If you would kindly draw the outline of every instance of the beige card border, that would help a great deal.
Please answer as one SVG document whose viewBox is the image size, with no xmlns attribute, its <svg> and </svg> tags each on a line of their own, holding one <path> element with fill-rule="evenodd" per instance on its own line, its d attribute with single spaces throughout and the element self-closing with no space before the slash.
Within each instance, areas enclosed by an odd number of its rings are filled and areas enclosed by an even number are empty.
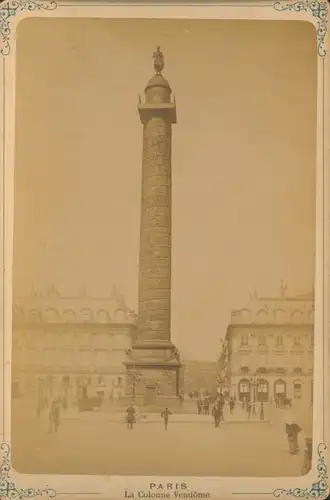
<svg viewBox="0 0 330 500">
<path fill-rule="evenodd" d="M 227 3 L 172 5 L 142 5 L 118 3 L 74 2 L 51 2 L 36 0 L 5 0 L 0 5 L 0 44 L 2 40 L 0 67 L 1 117 L 0 122 L 1 160 L 0 175 L 2 190 L 0 227 L 2 242 L 0 254 L 3 276 L 0 298 L 2 361 L 2 370 L 0 370 L 1 403 L 0 420 L 2 451 L 2 461 L 0 465 L 0 498 L 8 499 L 34 498 L 43 494 L 49 497 L 97 499 L 101 497 L 124 499 L 124 491 L 149 491 L 149 482 L 164 482 L 164 478 L 123 476 L 72 476 L 30 475 L 16 473 L 10 466 L 11 339 L 13 199 L 15 108 L 15 61 L 16 51 L 15 40 L 17 24 L 24 18 L 33 16 L 44 17 L 164 18 L 290 20 L 307 21 L 315 25 L 318 44 L 317 143 L 317 209 L 316 250 L 315 311 L 315 349 L 313 438 L 315 445 L 312 471 L 306 476 L 295 478 L 221 478 L 193 477 L 165 478 L 170 482 L 186 482 L 190 491 L 209 493 L 212 499 L 234 497 L 255 498 L 278 498 L 283 496 L 299 498 L 326 498 L 329 491 L 327 467 L 328 458 L 326 450 L 329 432 L 327 375 L 330 371 L 330 361 L 328 356 L 329 298 L 328 288 L 329 276 L 329 186 L 329 124 L 330 112 L 328 96 L 329 92 L 329 45 L 327 37 L 328 7 L 326 0 L 288 0 L 284 2 Z"/>
</svg>

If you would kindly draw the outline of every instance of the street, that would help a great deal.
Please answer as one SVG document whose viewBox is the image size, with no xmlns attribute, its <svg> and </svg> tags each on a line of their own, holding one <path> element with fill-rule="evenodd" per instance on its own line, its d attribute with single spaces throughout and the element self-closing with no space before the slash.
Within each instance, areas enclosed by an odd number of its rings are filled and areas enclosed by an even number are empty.
<svg viewBox="0 0 330 500">
<path fill-rule="evenodd" d="M 195 422 L 187 423 L 170 422 L 166 432 L 161 422 L 138 422 L 133 431 L 128 431 L 124 422 L 114 422 L 98 419 L 96 415 L 90 414 L 86 418 L 62 419 L 58 434 L 48 434 L 48 419 L 46 414 L 38 418 L 15 412 L 13 417 L 12 440 L 12 458 L 14 470 L 24 473 L 131 475 L 187 476 L 295 476 L 300 475 L 304 445 L 302 435 L 300 440 L 301 452 L 294 457 L 289 454 L 283 423 L 262 423 L 254 422 L 222 423 L 219 429 L 214 428 L 212 418 L 204 423 Z"/>
</svg>

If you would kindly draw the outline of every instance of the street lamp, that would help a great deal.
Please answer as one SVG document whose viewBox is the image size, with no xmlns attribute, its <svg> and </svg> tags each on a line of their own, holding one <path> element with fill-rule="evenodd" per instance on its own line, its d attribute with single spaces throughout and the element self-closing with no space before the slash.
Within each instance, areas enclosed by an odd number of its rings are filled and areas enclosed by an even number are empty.
<svg viewBox="0 0 330 500">
<path fill-rule="evenodd" d="M 260 420 L 264 420 L 264 403 L 262 399 L 261 401 L 260 416 Z"/>
<path fill-rule="evenodd" d="M 128 372 L 128 374 L 131 378 L 132 383 L 133 399 L 134 400 L 135 400 L 136 386 L 140 381 L 140 377 L 142 376 L 142 373 L 136 369 L 134 365 Z"/>
<path fill-rule="evenodd" d="M 252 408 L 252 413 L 255 414 L 256 412 L 256 402 L 257 396 L 256 396 L 258 385 L 259 387 L 259 379 L 255 377 L 251 377 L 249 381 L 253 389 L 253 393 Z"/>
</svg>

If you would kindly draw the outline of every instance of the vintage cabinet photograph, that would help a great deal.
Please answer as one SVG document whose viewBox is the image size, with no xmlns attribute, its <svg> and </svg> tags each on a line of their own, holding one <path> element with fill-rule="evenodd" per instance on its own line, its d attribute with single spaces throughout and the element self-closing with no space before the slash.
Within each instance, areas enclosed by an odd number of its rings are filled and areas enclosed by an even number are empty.
<svg viewBox="0 0 330 500">
<path fill-rule="evenodd" d="M 84 475 L 270 477 L 299 476 L 309 473 L 313 443 L 313 395 L 316 226 L 317 108 L 317 46 L 314 25 L 304 22 L 233 20 L 33 18 L 21 21 L 17 27 L 13 244 L 11 425 L 13 466 L 19 473 Z"/>
</svg>

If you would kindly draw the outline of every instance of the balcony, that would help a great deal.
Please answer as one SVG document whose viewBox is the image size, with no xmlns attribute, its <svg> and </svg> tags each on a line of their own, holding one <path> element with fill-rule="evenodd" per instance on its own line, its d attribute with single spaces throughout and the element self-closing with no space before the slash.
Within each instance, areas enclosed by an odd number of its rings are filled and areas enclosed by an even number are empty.
<svg viewBox="0 0 330 500">
<path fill-rule="evenodd" d="M 257 347 L 257 351 L 268 351 L 269 348 L 267 344 L 258 344 Z"/>
<path fill-rule="evenodd" d="M 247 366 L 241 366 L 240 369 L 241 373 L 242 373 L 246 374 L 250 372 L 250 368 Z"/>
<path fill-rule="evenodd" d="M 283 344 L 279 343 L 277 344 L 275 344 L 274 348 L 276 352 L 283 352 L 287 350 L 287 349 L 284 343 Z"/>
<path fill-rule="evenodd" d="M 284 367 L 274 367 L 272 370 L 277 374 L 284 375 L 288 372 L 287 371 Z"/>
<path fill-rule="evenodd" d="M 265 374 L 269 372 L 269 369 L 268 369 L 264 367 L 259 367 L 256 371 L 257 374 Z"/>
<path fill-rule="evenodd" d="M 237 348 L 237 352 L 242 352 L 251 351 L 252 349 L 252 345 L 250 344 L 240 343 L 242 344 L 239 344 Z"/>
</svg>

